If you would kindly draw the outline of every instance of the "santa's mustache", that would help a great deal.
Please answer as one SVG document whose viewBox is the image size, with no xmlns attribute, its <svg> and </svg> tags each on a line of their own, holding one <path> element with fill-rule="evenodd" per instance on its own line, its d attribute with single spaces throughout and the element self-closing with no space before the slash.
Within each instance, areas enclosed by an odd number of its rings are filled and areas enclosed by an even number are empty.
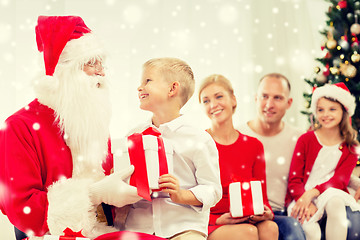
<svg viewBox="0 0 360 240">
<path fill-rule="evenodd" d="M 105 77 L 101 76 L 88 76 L 90 83 L 90 87 L 93 88 L 103 88 L 107 86 L 106 83 L 107 83 Z"/>
</svg>

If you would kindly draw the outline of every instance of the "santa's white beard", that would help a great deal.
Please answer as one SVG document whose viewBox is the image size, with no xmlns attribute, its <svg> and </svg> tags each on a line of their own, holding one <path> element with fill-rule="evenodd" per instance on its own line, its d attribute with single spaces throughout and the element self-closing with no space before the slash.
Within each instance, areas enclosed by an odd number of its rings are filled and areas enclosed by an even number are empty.
<svg viewBox="0 0 360 240">
<path fill-rule="evenodd" d="M 64 138 L 71 151 L 73 160 L 73 177 L 94 177 L 103 175 L 102 162 L 106 157 L 108 148 L 109 128 L 111 109 L 109 98 L 108 82 L 105 77 L 95 76 L 89 76 L 81 70 L 77 69 L 73 71 L 62 71 L 64 74 L 57 74 L 51 81 L 57 82 L 52 86 L 48 83 L 43 84 L 39 82 L 36 87 L 38 98 L 41 103 L 47 105 L 55 111 L 56 115 L 56 121 L 64 134 Z M 43 79 L 40 81 L 45 81 L 50 79 Z"/>
</svg>

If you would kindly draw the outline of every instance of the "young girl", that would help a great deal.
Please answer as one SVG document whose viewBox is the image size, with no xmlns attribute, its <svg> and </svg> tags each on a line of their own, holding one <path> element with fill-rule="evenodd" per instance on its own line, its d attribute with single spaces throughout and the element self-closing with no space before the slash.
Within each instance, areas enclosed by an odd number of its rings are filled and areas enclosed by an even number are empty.
<svg viewBox="0 0 360 240">
<path fill-rule="evenodd" d="M 199 95 L 199 99 L 212 123 L 211 128 L 207 130 L 215 141 L 219 154 L 220 175 L 223 189 L 223 196 L 219 203 L 211 209 L 210 215 L 209 232 L 208 240 L 218 240 L 263 239 L 278 239 L 278 228 L 275 222 L 271 221 L 274 215 L 268 202 L 266 191 L 266 182 L 264 153 L 262 144 L 257 139 L 242 134 L 233 127 L 232 116 L 235 110 L 237 104 L 231 84 L 226 78 L 221 75 L 212 75 L 204 79 L 200 87 Z M 228 196 L 229 185 L 233 179 L 240 181 L 247 181 L 255 179 L 262 181 L 262 188 L 265 210 L 262 215 L 239 218 L 232 218 L 229 212 L 229 194 Z"/>
<path fill-rule="evenodd" d="M 299 138 L 295 148 L 290 169 L 288 187 L 292 202 L 288 207 L 288 214 L 296 218 L 301 222 L 306 235 L 307 240 L 320 239 L 321 235 L 320 227 L 318 222 L 322 217 L 325 210 L 327 217 L 325 233 L 327 240 L 345 240 L 347 236 L 347 225 L 346 210 L 345 206 L 349 206 L 353 210 L 360 210 L 359 206 L 351 195 L 348 194 L 347 187 L 351 174 L 357 162 L 357 155 L 354 148 L 358 145 L 356 138 L 356 131 L 351 127 L 349 119 L 353 115 L 355 108 L 355 99 L 350 93 L 344 83 L 339 83 L 332 85 L 326 85 L 318 88 L 313 92 L 311 108 L 317 120 L 316 126 L 314 131 L 310 131 L 304 134 Z"/>
</svg>

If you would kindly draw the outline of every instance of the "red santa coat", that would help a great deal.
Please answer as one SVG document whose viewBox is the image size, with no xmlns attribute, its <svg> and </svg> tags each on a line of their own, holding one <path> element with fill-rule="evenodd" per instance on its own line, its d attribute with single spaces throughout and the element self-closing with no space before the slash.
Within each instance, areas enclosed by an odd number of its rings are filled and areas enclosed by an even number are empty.
<svg viewBox="0 0 360 240">
<path fill-rule="evenodd" d="M 57 183 L 58 186 L 63 185 L 61 193 L 57 190 L 51 201 L 47 189 L 60 179 L 72 179 L 73 162 L 71 152 L 69 148 L 66 144 L 55 121 L 55 114 L 53 110 L 35 100 L 29 104 L 29 105 L 15 113 L 6 120 L 4 128 L 0 130 L 0 183 L 4 191 L 0 199 L 0 207 L 2 212 L 7 215 L 11 223 L 21 230 L 28 233 L 32 233 L 39 237 L 49 231 L 48 221 L 56 219 L 63 213 L 71 211 L 76 215 L 76 209 L 62 209 L 77 206 L 61 205 L 59 201 L 65 202 L 61 199 L 57 199 L 56 194 L 64 194 L 63 198 L 69 200 L 69 203 L 90 205 L 86 186 L 89 182 L 85 183 L 80 181 L 70 181 L 62 183 Z M 108 175 L 112 165 L 112 155 L 108 154 L 107 161 L 102 165 Z M 64 218 L 64 223 L 58 223 L 59 229 L 55 229 L 51 234 L 61 234 L 63 226 L 69 219 Z M 48 212 L 49 205 L 53 200 L 53 205 L 57 205 L 56 211 Z M 83 195 L 85 200 L 79 203 L 79 195 Z M 94 219 L 91 219 L 91 224 L 95 224 Z M 80 229 L 72 229 L 77 231 Z"/>
<path fill-rule="evenodd" d="M 297 201 L 305 191 L 305 185 L 309 177 L 318 154 L 322 147 L 315 135 L 314 131 L 310 131 L 300 136 L 295 147 L 295 148 L 290 167 L 288 185 L 288 194 L 286 197 L 286 206 L 293 200 Z M 327 181 L 314 187 L 319 190 L 320 194 L 330 187 L 336 188 L 348 192 L 347 187 L 352 172 L 357 162 L 358 156 L 355 152 L 354 146 L 351 153 L 344 142 L 339 148 L 343 152 L 338 162 L 333 176 Z"/>
</svg>

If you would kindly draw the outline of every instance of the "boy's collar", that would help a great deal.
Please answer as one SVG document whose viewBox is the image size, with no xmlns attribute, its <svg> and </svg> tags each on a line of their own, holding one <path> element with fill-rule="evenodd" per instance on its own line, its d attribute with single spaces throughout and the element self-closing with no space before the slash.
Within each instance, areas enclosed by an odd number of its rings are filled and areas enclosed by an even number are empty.
<svg viewBox="0 0 360 240">
<path fill-rule="evenodd" d="M 184 121 L 185 119 L 183 115 L 181 114 L 180 116 L 168 122 L 162 124 L 161 123 L 159 127 L 154 126 L 152 122 L 152 118 L 148 119 L 146 126 L 146 128 L 151 126 L 157 129 L 161 132 L 161 130 L 168 128 L 169 129 L 172 131 L 176 130 L 177 129 L 183 125 L 184 125 Z"/>
</svg>

